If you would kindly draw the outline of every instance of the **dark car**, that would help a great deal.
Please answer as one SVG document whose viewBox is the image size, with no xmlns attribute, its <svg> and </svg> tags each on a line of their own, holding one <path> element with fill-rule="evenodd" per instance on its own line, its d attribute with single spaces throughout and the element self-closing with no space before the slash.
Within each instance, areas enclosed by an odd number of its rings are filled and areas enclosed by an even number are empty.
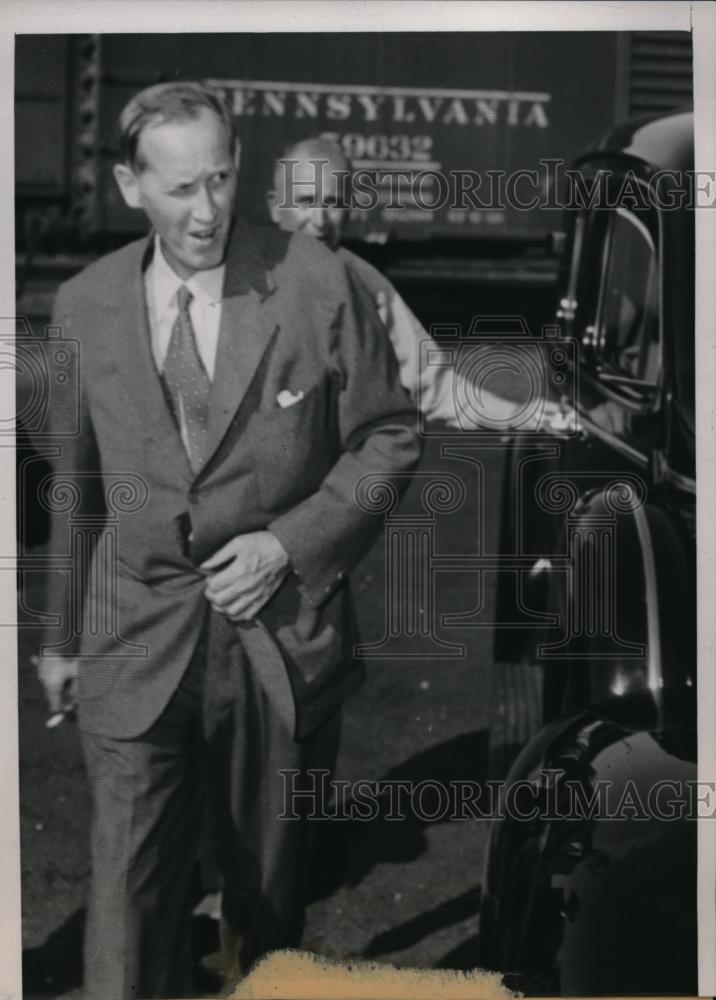
<svg viewBox="0 0 716 1000">
<path fill-rule="evenodd" d="M 617 128 L 577 162 L 582 203 L 569 210 L 556 319 L 560 337 L 572 340 L 577 355 L 570 377 L 581 429 L 540 443 L 518 436 L 512 443 L 504 499 L 503 548 L 523 555 L 527 566 L 513 585 L 498 591 L 499 619 L 519 626 L 496 634 L 497 660 L 534 664 L 543 674 L 544 727 L 521 752 L 504 781 L 503 816 L 493 827 L 485 875 L 481 920 L 481 964 L 512 974 L 525 991 L 552 994 L 697 993 L 696 828 L 693 793 L 696 776 L 696 651 L 694 325 L 694 215 L 688 186 L 693 168 L 693 116 L 687 111 Z"/>
</svg>

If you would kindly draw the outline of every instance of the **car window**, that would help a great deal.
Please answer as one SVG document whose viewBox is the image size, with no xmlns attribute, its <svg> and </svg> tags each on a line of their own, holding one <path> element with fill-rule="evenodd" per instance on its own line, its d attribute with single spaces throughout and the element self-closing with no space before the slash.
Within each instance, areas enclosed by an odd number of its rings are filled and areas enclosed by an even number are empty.
<svg viewBox="0 0 716 1000">
<path fill-rule="evenodd" d="M 648 206 L 630 208 L 620 207 L 597 207 L 583 212 L 580 254 L 570 265 L 568 290 L 562 303 L 571 306 L 573 321 L 566 309 L 565 328 L 579 343 L 580 377 L 577 406 L 592 427 L 622 441 L 631 453 L 647 456 L 660 433 L 662 361 L 660 302 L 660 246 L 657 214 Z"/>
<path fill-rule="evenodd" d="M 655 242 L 644 220 L 630 210 L 618 208 L 611 214 L 607 231 L 596 326 L 598 358 L 605 370 L 628 380 L 655 386 L 658 382 L 661 365 L 658 313 L 658 266 Z"/>
</svg>

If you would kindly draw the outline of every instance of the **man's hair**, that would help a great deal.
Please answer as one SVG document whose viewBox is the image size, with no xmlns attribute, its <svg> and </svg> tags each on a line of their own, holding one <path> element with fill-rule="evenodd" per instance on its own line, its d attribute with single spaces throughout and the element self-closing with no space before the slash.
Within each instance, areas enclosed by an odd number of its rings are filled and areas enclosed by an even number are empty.
<svg viewBox="0 0 716 1000">
<path fill-rule="evenodd" d="M 124 108 L 118 120 L 120 153 L 125 163 L 133 169 L 142 169 L 144 165 L 138 155 L 139 140 L 144 130 L 151 126 L 172 121 L 190 120 L 196 118 L 204 107 L 213 111 L 225 126 L 233 152 L 238 141 L 232 116 L 220 91 L 197 82 L 189 81 L 178 81 L 158 84 L 145 89 L 133 97 Z"/>
<path fill-rule="evenodd" d="M 276 158 L 277 160 L 295 158 L 299 153 L 304 159 L 326 160 L 333 159 L 339 161 L 342 165 L 342 169 L 351 170 L 350 162 L 339 143 L 335 140 L 318 136 L 313 136 L 293 141 L 283 147 L 281 154 Z"/>
<path fill-rule="evenodd" d="M 319 136 L 315 136 L 294 141 L 286 145 L 273 161 L 273 178 L 274 188 L 278 187 L 277 183 L 285 174 L 285 161 L 300 159 L 308 161 L 315 161 L 319 163 L 332 161 L 338 164 L 338 173 L 350 176 L 352 169 L 351 164 L 341 147 L 335 140 L 323 138 Z"/>
</svg>

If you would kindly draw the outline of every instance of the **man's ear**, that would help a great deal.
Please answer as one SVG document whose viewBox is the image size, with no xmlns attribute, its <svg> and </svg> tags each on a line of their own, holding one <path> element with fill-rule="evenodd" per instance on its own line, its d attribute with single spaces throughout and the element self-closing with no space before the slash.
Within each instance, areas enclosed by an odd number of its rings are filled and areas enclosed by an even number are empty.
<svg viewBox="0 0 716 1000">
<path fill-rule="evenodd" d="M 278 225 L 280 217 L 279 218 L 278 199 L 277 193 L 274 189 L 267 192 L 267 204 L 270 216 L 273 222 Z"/>
<path fill-rule="evenodd" d="M 142 208 L 137 178 L 132 169 L 125 164 L 118 163 L 114 166 L 113 171 L 115 179 L 125 202 L 130 208 Z"/>
</svg>

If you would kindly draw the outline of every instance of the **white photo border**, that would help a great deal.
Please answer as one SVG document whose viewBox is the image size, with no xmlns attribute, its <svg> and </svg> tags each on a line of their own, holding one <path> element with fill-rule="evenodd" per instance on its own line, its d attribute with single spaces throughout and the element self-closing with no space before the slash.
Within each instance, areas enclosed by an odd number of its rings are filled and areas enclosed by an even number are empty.
<svg viewBox="0 0 716 1000">
<path fill-rule="evenodd" d="M 654 3 L 544 2 L 414 2 L 410 0 L 341 0 L 329 4 L 314 0 L 201 0 L 101 0 L 73 0 L 72 4 L 49 0 L 7 0 L 2 5 L 0 35 L 0 134 L 6 137 L 0 148 L 0 175 L 5 224 L 0 230 L 0 318 L 15 315 L 14 274 L 14 158 L 13 154 L 14 34 L 146 32 L 167 32 L 167 24 L 177 25 L 177 32 L 362 31 L 568 31 L 693 30 L 695 89 L 696 171 L 716 170 L 716 4 L 703 0 Z M 716 635 L 716 287 L 712 274 L 716 255 L 716 210 L 697 211 L 696 264 L 696 323 L 698 518 L 699 779 L 716 781 L 716 676 L 714 670 Z M 14 1000 L 22 995 L 21 966 L 18 772 L 17 655 L 14 629 L 1 628 L 0 633 L 0 789 L 3 805 L 0 821 L 0 1000 Z M 700 825 L 698 859 L 699 995 L 716 995 L 716 826 L 705 822 Z M 3 554 L 15 552 L 14 452 L 10 447 L 0 449 L 0 542 Z M 15 620 L 15 575 L 6 557 L 0 579 L 3 621 Z"/>
</svg>

